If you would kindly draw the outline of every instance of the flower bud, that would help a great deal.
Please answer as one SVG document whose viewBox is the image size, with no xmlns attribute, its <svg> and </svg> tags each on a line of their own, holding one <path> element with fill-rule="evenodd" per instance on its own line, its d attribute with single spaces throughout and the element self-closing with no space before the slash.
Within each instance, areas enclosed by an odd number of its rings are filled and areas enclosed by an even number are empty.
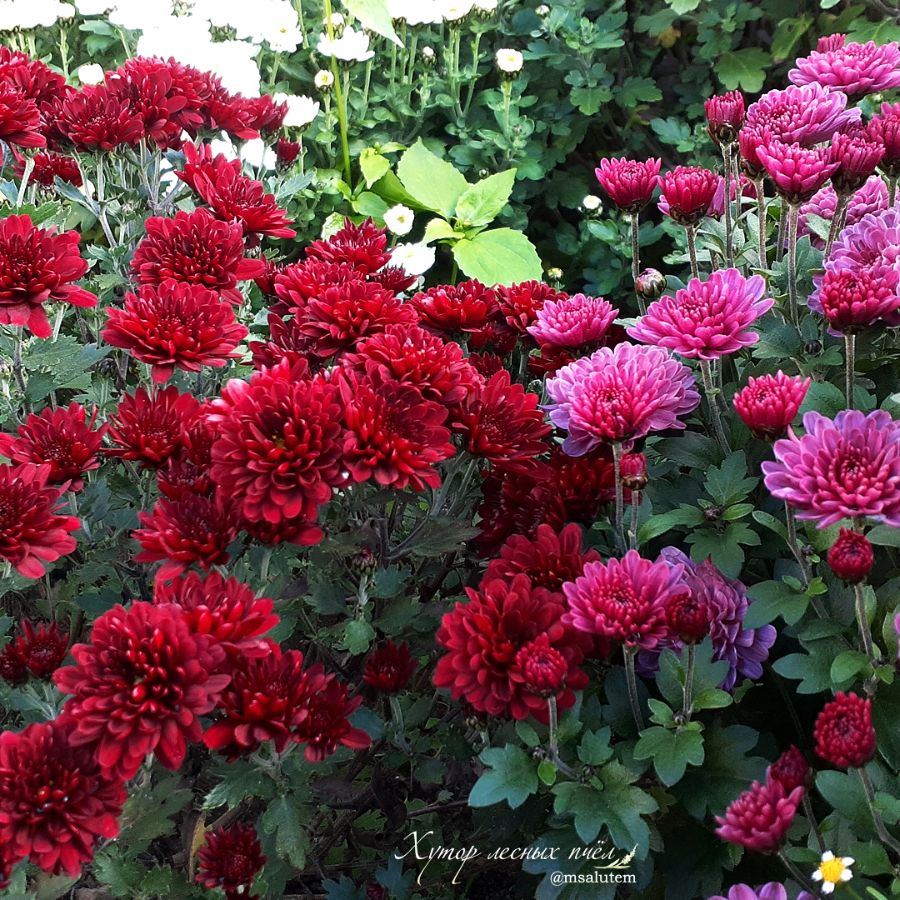
<svg viewBox="0 0 900 900">
<path fill-rule="evenodd" d="M 649 301 L 656 300 L 665 292 L 667 285 L 667 279 L 665 275 L 657 270 L 652 268 L 646 268 L 638 276 L 635 283 L 635 290 L 642 299 Z"/>
<path fill-rule="evenodd" d="M 641 453 L 625 453 L 622 457 L 620 467 L 620 475 L 623 486 L 632 491 L 641 491 L 647 486 L 648 480 L 646 457 Z"/>
<path fill-rule="evenodd" d="M 832 570 L 839 578 L 849 583 L 857 583 L 865 580 L 872 568 L 874 561 L 874 553 L 871 543 L 865 535 L 842 527 L 837 540 L 828 552 L 827 559 Z"/>
<path fill-rule="evenodd" d="M 703 600 L 698 598 L 691 593 L 685 593 L 674 598 L 667 608 L 667 623 L 671 634 L 687 645 L 699 644 L 705 638 L 709 631 L 710 619 L 708 606 Z"/>
</svg>

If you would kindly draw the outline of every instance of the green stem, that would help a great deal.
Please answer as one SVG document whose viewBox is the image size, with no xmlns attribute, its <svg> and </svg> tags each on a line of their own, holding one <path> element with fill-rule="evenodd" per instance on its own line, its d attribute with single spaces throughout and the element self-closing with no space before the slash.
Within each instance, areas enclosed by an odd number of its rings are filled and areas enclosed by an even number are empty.
<svg viewBox="0 0 900 900">
<path fill-rule="evenodd" d="M 864 651 L 874 669 L 877 665 L 877 659 L 870 627 L 866 612 L 864 583 L 859 582 L 854 584 L 855 612 L 860 636 Z"/>
<path fill-rule="evenodd" d="M 615 541 L 618 552 L 624 554 L 626 547 L 624 531 L 624 491 L 621 476 L 621 461 L 623 450 L 621 442 L 616 441 L 612 443 L 614 469 L 615 519 L 614 523 L 615 531 Z"/>
<path fill-rule="evenodd" d="M 726 240 L 725 255 L 726 268 L 732 268 L 734 264 L 733 229 L 733 220 L 731 202 L 731 192 L 733 172 L 733 143 L 728 143 L 721 146 L 724 164 L 725 191 L 724 199 L 725 236 Z M 738 199 L 741 194 L 738 190 Z"/>
<path fill-rule="evenodd" d="M 785 233 L 787 222 L 787 205 L 786 201 L 782 199 L 780 207 L 779 219 L 777 229 L 776 261 L 781 262 L 784 256 L 785 238 Z"/>
<path fill-rule="evenodd" d="M 640 272 L 640 253 L 639 230 L 639 212 L 634 212 L 631 216 L 630 228 L 632 257 L 631 261 L 632 275 L 639 311 L 642 316 L 647 312 L 643 298 L 637 290 L 637 282 Z"/>
<path fill-rule="evenodd" d="M 805 890 L 814 896 L 818 896 L 817 888 L 811 882 L 786 855 L 783 849 L 778 849 L 777 854 L 779 859 L 785 867 L 788 872 L 801 886 Z"/>
<path fill-rule="evenodd" d="M 787 537 L 787 543 L 801 570 L 804 586 L 808 588 L 811 580 L 811 575 L 807 561 L 804 556 L 798 542 L 797 535 L 796 520 L 793 510 L 789 504 L 785 502 L 786 523 Z"/>
<path fill-rule="evenodd" d="M 628 543 L 629 549 L 637 550 L 638 546 L 637 536 L 638 534 L 640 507 L 642 495 L 640 491 L 631 490 L 631 517 L 630 526 L 628 532 Z"/>
<path fill-rule="evenodd" d="M 898 176 L 888 177 L 888 206 L 889 208 L 893 207 L 896 199 L 897 188 L 898 180 Z"/>
<path fill-rule="evenodd" d="M 558 758 L 558 714 L 557 701 L 555 696 L 552 695 L 547 698 L 548 708 L 548 722 L 549 736 L 548 741 L 550 754 L 552 758 Z"/>
<path fill-rule="evenodd" d="M 730 444 L 725 433 L 716 397 L 718 392 L 713 383 L 709 360 L 701 360 L 699 362 L 704 389 L 707 399 L 707 404 L 711 414 L 716 435 L 721 448 L 726 455 L 731 453 Z"/>
<path fill-rule="evenodd" d="M 14 328 L 14 345 L 12 369 L 16 384 L 21 394 L 23 404 L 28 408 L 26 397 L 27 385 L 23 364 L 24 325 L 23 327 Z"/>
<path fill-rule="evenodd" d="M 754 181 L 756 191 L 757 213 L 757 234 L 759 265 L 760 269 L 766 269 L 768 265 L 766 246 L 767 206 L 764 191 L 765 183 L 763 178 L 759 178 Z"/>
<path fill-rule="evenodd" d="M 880 813 L 875 806 L 876 799 L 874 786 L 868 773 L 864 767 L 858 767 L 857 771 L 876 832 L 881 842 L 890 848 L 896 855 L 900 856 L 900 843 L 888 831 Z"/>
<path fill-rule="evenodd" d="M 696 246 L 696 239 L 697 225 L 686 225 L 687 243 L 691 268 L 692 278 L 699 278 L 699 270 Z"/>
<path fill-rule="evenodd" d="M 334 78 L 334 87 L 342 151 L 344 180 L 347 185 L 351 186 L 351 165 L 349 147 L 346 98 L 341 82 L 341 76 L 337 58 L 332 56 L 330 60 L 330 68 Z M 331 0 L 324 0 L 324 7 L 326 27 L 329 41 L 334 41 L 334 27 L 332 21 L 332 5 Z"/>
<path fill-rule="evenodd" d="M 788 208 L 787 236 L 788 246 L 788 291 L 790 318 L 795 326 L 799 325 L 799 312 L 797 282 L 797 238 L 799 214 L 799 205 L 791 203 Z"/>
<path fill-rule="evenodd" d="M 849 331 L 844 334 L 845 346 L 845 392 L 847 408 L 854 409 L 855 378 L 855 357 L 856 337 L 855 333 Z"/>
<path fill-rule="evenodd" d="M 841 193 L 837 195 L 837 199 L 827 238 L 823 256 L 823 264 L 827 261 L 830 255 L 834 241 L 842 228 L 846 213 L 852 194 Z"/>
<path fill-rule="evenodd" d="M 25 159 L 24 169 L 17 196 L 16 204 L 16 208 L 20 209 L 23 205 L 28 184 L 35 165 L 34 158 L 30 156 Z"/>
<path fill-rule="evenodd" d="M 685 682 L 683 688 L 683 713 L 685 722 L 689 722 L 692 714 L 693 694 L 693 687 L 696 659 L 695 647 L 692 643 L 686 646 L 686 663 Z"/>
<path fill-rule="evenodd" d="M 643 716 L 640 705 L 637 689 L 637 683 L 635 671 L 635 657 L 637 653 L 637 647 L 625 647 L 624 652 L 625 668 L 627 689 L 631 708 L 633 716 L 638 732 L 642 732 L 645 727 Z"/>
<path fill-rule="evenodd" d="M 816 838 L 817 843 L 819 847 L 820 853 L 824 853 L 826 850 L 825 842 L 818 822 L 812 808 L 812 804 L 807 791 L 805 791 L 802 798 L 802 803 L 804 808 L 804 812 L 808 820 Z"/>
</svg>

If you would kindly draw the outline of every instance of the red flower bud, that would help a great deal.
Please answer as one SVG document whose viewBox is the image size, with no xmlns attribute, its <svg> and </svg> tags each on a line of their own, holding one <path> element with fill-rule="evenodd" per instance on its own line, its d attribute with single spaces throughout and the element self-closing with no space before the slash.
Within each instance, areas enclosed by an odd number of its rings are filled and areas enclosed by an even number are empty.
<svg viewBox="0 0 900 900">
<path fill-rule="evenodd" d="M 874 756 L 876 748 L 876 735 L 872 724 L 870 700 L 864 699 L 853 693 L 838 692 L 834 700 L 825 705 L 817 718 L 814 729 L 816 752 L 821 758 L 839 768 L 862 767 Z"/>
<path fill-rule="evenodd" d="M 868 538 L 864 535 L 842 527 L 837 540 L 828 553 L 827 558 L 832 571 L 840 578 L 849 583 L 857 583 L 865 580 L 872 568 L 874 560 L 873 548 Z"/>
</svg>

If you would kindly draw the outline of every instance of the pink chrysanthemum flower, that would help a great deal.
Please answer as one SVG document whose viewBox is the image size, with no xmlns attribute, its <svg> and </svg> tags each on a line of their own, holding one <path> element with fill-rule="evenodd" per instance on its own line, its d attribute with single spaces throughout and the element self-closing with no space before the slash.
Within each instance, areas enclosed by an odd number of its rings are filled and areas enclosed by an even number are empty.
<svg viewBox="0 0 900 900">
<path fill-rule="evenodd" d="M 885 147 L 885 153 L 880 164 L 881 170 L 890 177 L 897 177 L 900 173 L 900 104 L 883 103 L 879 114 L 874 115 L 869 123 L 868 128 L 870 134 L 877 138 Z"/>
<path fill-rule="evenodd" d="M 652 303 L 638 324 L 627 329 L 629 336 L 641 342 L 667 348 L 684 357 L 709 360 L 733 353 L 758 341 L 758 334 L 747 329 L 771 308 L 774 302 L 773 298 L 762 298 L 767 288 L 764 279 L 757 274 L 746 280 L 736 268 L 713 272 L 707 280 L 691 279 L 686 288 L 677 291 L 674 297 L 666 296 Z"/>
<path fill-rule="evenodd" d="M 657 178 L 661 165 L 661 159 L 650 159 L 643 161 L 636 161 L 623 158 L 601 159 L 600 165 L 594 172 L 601 186 L 617 206 L 627 212 L 635 213 L 641 210 L 650 200 L 657 183 Z"/>
<path fill-rule="evenodd" d="M 900 297 L 897 292 L 900 275 L 896 269 L 887 269 L 878 265 L 861 267 L 857 269 L 845 268 L 827 270 L 819 286 L 818 299 L 823 314 L 835 332 L 852 333 L 872 325 L 881 320 L 892 321 L 900 308 Z"/>
<path fill-rule="evenodd" d="M 824 50 L 818 48 L 807 57 L 796 60 L 796 67 L 789 72 L 789 80 L 796 85 L 817 84 L 835 91 L 842 91 L 855 101 L 868 94 L 900 87 L 900 49 L 896 41 L 880 45 L 870 41 L 865 43 L 850 43 Z"/>
<path fill-rule="evenodd" d="M 693 411 L 700 402 L 692 371 L 660 347 L 640 346 L 624 342 L 611 349 L 605 347 L 562 368 L 546 385 L 551 404 L 547 406 L 552 424 L 569 432 L 562 449 L 570 456 L 581 456 L 602 442 L 632 441 L 654 431 L 685 427 L 678 417 Z"/>
<path fill-rule="evenodd" d="M 580 631 L 623 642 L 627 646 L 650 650 L 668 635 L 667 608 L 672 601 L 689 592 L 682 580 L 684 569 L 680 564 L 671 565 L 662 558 L 654 562 L 643 558 L 632 549 L 621 560 L 611 559 L 606 563 L 594 562 L 585 565 L 583 574 L 574 581 L 562 585 L 568 607 L 562 621 Z"/>
<path fill-rule="evenodd" d="M 874 132 L 860 126 L 854 126 L 849 130 L 836 135 L 832 144 L 832 159 L 840 164 L 833 176 L 833 183 L 837 191 L 843 194 L 850 194 L 861 188 L 867 179 L 874 174 L 878 165 L 885 154 L 885 146 Z"/>
<path fill-rule="evenodd" d="M 590 297 L 583 294 L 576 294 L 556 301 L 548 300 L 538 312 L 535 323 L 526 329 L 539 344 L 553 347 L 574 348 L 600 343 L 619 311 L 603 298 Z"/>
<path fill-rule="evenodd" d="M 745 424 L 757 436 L 763 438 L 781 437 L 792 422 L 804 400 L 811 382 L 810 377 L 789 376 L 779 370 L 777 373 L 748 378 L 748 385 L 733 397 L 734 407 Z"/>
<path fill-rule="evenodd" d="M 717 827 L 716 832 L 722 839 L 760 853 L 771 853 L 777 850 L 784 842 L 804 793 L 804 787 L 798 786 L 788 793 L 780 782 L 770 781 L 763 783 L 754 781 L 750 787 L 728 806 L 723 816 L 716 816 Z"/>
<path fill-rule="evenodd" d="M 845 228 L 854 225 L 869 213 L 878 213 L 888 208 L 888 192 L 883 179 L 877 175 L 872 175 L 852 196 L 846 209 Z M 824 240 L 810 230 L 808 216 L 815 215 L 827 221 L 832 220 L 837 204 L 837 195 L 833 187 L 829 185 L 819 191 L 801 207 L 797 233 L 801 237 L 809 234 L 811 244 L 818 249 L 824 249 Z"/>
<path fill-rule="evenodd" d="M 831 148 L 817 148 L 807 149 L 796 143 L 785 143 L 779 140 L 773 140 L 757 149 L 757 155 L 767 174 L 774 184 L 778 193 L 790 203 L 799 203 L 809 199 L 824 185 L 841 164 L 833 159 Z"/>
<path fill-rule="evenodd" d="M 734 141 L 745 117 L 745 103 L 744 98 L 740 91 L 734 90 L 721 95 L 712 97 L 706 100 L 704 105 L 709 135 L 716 144 L 729 144 Z"/>
<path fill-rule="evenodd" d="M 694 225 L 707 214 L 715 196 L 718 185 L 718 176 L 712 171 L 699 167 L 679 166 L 658 178 L 662 194 L 660 209 L 676 221 L 684 225 Z"/>
<path fill-rule="evenodd" d="M 852 123 L 861 121 L 861 111 L 855 108 L 847 109 L 847 96 L 839 91 L 829 91 L 817 84 L 791 86 L 783 90 L 773 90 L 761 96 L 747 111 L 745 127 L 760 136 L 767 130 L 772 138 L 788 143 L 796 142 L 804 146 L 811 146 L 830 139 L 836 132 Z"/>
<path fill-rule="evenodd" d="M 900 423 L 893 420 L 887 411 L 877 410 L 866 415 L 856 409 L 839 412 L 833 421 L 817 412 L 809 412 L 802 418 L 806 434 L 801 437 L 789 430 L 789 437 L 774 444 L 775 460 L 762 463 L 767 489 L 776 497 L 785 501 L 798 511 L 798 518 L 816 521 L 818 528 L 825 528 L 847 518 L 867 518 L 900 528 Z"/>
</svg>

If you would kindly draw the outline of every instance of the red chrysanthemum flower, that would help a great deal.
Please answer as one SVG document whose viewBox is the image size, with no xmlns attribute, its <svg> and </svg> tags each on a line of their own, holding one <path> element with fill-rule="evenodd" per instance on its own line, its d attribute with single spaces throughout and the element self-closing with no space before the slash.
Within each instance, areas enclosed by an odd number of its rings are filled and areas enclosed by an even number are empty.
<svg viewBox="0 0 900 900">
<path fill-rule="evenodd" d="M 463 699 L 478 711 L 494 716 L 505 715 L 520 720 L 532 715 L 546 722 L 547 710 L 545 701 L 526 688 L 518 657 L 519 651 L 544 633 L 549 645 L 567 660 L 565 683 L 558 698 L 559 709 L 566 709 L 574 703 L 574 692 L 587 684 L 587 677 L 579 667 L 591 642 L 563 622 L 564 605 L 559 595 L 533 585 L 525 574 L 517 574 L 510 581 L 496 580 L 481 584 L 479 590 L 467 589 L 469 603 L 459 603 L 445 615 L 437 633 L 437 641 L 447 651 L 438 662 L 434 675 L 436 687 L 449 689 L 454 699 Z"/>
<path fill-rule="evenodd" d="M 0 220 L 0 324 L 28 327 L 37 338 L 48 338 L 53 334 L 43 306 L 48 301 L 64 302 L 81 307 L 92 307 L 97 305 L 97 296 L 73 284 L 87 272 L 88 266 L 78 252 L 79 234 L 73 231 L 57 234 L 54 228 L 39 228 L 34 226 L 29 215 L 12 215 Z"/>
<path fill-rule="evenodd" d="M 377 272 L 367 276 L 367 280 L 379 283 L 386 289 L 398 294 L 405 292 L 419 281 L 419 276 L 409 274 L 401 265 L 387 265 Z"/>
<path fill-rule="evenodd" d="M 829 763 L 839 768 L 856 768 L 864 766 L 876 754 L 876 734 L 872 724 L 871 700 L 860 697 L 854 693 L 837 692 L 834 700 L 826 704 L 817 717 L 814 728 L 817 755 Z"/>
<path fill-rule="evenodd" d="M 174 456 L 169 458 L 161 468 L 157 469 L 156 476 L 157 484 L 162 494 L 171 499 L 177 499 L 187 493 L 206 495 L 211 493 L 214 488 L 209 472 L 211 461 L 211 452 L 214 436 L 203 420 L 198 418 L 182 436 L 183 449 Z"/>
<path fill-rule="evenodd" d="M 33 167 L 28 183 L 38 184 L 47 188 L 53 188 L 56 177 L 77 187 L 81 186 L 83 182 L 81 174 L 75 159 L 69 156 L 53 152 L 40 152 L 32 155 Z M 20 181 L 24 177 L 25 167 L 25 157 L 15 154 L 16 161 L 13 170 L 14 177 Z"/>
<path fill-rule="evenodd" d="M 718 177 L 714 172 L 700 167 L 679 166 L 658 178 L 662 194 L 661 203 L 665 203 L 664 210 L 672 219 L 684 225 L 695 225 L 707 214 L 718 187 Z"/>
<path fill-rule="evenodd" d="M 302 148 L 299 141 L 292 141 L 280 136 L 275 145 L 275 150 L 277 165 L 279 169 L 286 169 L 292 166 L 300 154 Z"/>
<path fill-rule="evenodd" d="M 682 580 L 683 565 L 670 565 L 664 558 L 654 562 L 644 559 L 632 549 L 622 560 L 610 559 L 607 563 L 593 562 L 586 565 L 582 576 L 562 587 L 569 607 L 563 619 L 581 632 L 600 635 L 623 642 L 627 646 L 651 650 L 668 634 L 667 607 L 689 590 Z"/>
<path fill-rule="evenodd" d="M 30 620 L 26 619 L 21 624 L 22 634 L 16 639 L 16 646 L 29 672 L 36 678 L 47 678 L 57 669 L 65 658 L 68 652 L 69 634 L 60 631 L 58 624 L 54 622 L 49 624 L 41 623 L 36 629 Z"/>
<path fill-rule="evenodd" d="M 840 164 L 833 156 L 831 147 L 806 148 L 796 143 L 787 143 L 774 139 L 756 148 L 756 155 L 778 192 L 788 203 L 798 204 L 808 200 L 821 188 L 837 170 Z"/>
<path fill-rule="evenodd" d="M 874 553 L 871 542 L 864 534 L 845 528 L 841 528 L 837 540 L 828 551 L 827 558 L 829 565 L 836 576 L 849 583 L 857 583 L 866 579 L 874 564 Z"/>
<path fill-rule="evenodd" d="M 156 579 L 153 602 L 158 605 L 173 604 L 179 608 L 192 633 L 203 636 L 224 648 L 229 655 L 258 656 L 269 654 L 269 643 L 260 637 L 277 625 L 280 619 L 273 611 L 273 601 L 265 597 L 257 597 L 250 586 L 232 577 L 225 579 L 219 572 L 214 571 L 202 576 L 192 571 L 171 582 Z"/>
<path fill-rule="evenodd" d="M 109 435 L 116 447 L 106 452 L 111 455 L 141 462 L 157 469 L 182 450 L 186 433 L 198 418 L 201 407 L 199 401 L 190 394 L 182 394 L 173 385 L 163 389 L 157 389 L 151 397 L 144 388 L 139 388 L 134 395 L 126 394 L 119 402 L 117 409 L 109 418 Z"/>
<path fill-rule="evenodd" d="M 803 753 L 796 746 L 791 745 L 788 750 L 781 754 L 778 759 L 769 766 L 766 776 L 768 781 L 779 782 L 787 794 L 797 787 L 805 787 L 809 785 L 811 772 L 809 765 Z"/>
<path fill-rule="evenodd" d="M 18 684 L 27 680 L 28 672 L 25 660 L 18 647 L 17 642 L 13 640 L 6 644 L 0 651 L 0 678 L 11 684 Z"/>
<path fill-rule="evenodd" d="M 595 171 L 595 175 L 604 190 L 618 207 L 631 214 L 636 214 L 649 202 L 657 185 L 661 162 L 658 158 L 644 161 L 635 161 L 622 158 L 601 159 L 600 165 Z"/>
<path fill-rule="evenodd" d="M 465 357 L 459 345 L 451 341 L 445 341 L 414 324 L 387 325 L 383 333 L 371 336 L 360 342 L 355 353 L 346 353 L 340 361 L 347 370 L 391 380 L 417 388 L 425 398 L 450 406 L 457 404 L 473 391 L 481 381 L 480 376 Z"/>
<path fill-rule="evenodd" d="M 115 95 L 104 85 L 85 87 L 68 95 L 58 106 L 57 126 L 76 150 L 81 152 L 112 151 L 123 145 L 134 146 L 145 136 L 144 125 L 140 116 L 130 105 L 127 99 Z"/>
<path fill-rule="evenodd" d="M 232 380 L 225 385 L 219 398 L 212 402 L 208 420 L 218 435 L 212 451 L 212 476 L 221 491 L 236 503 L 243 518 L 252 522 L 267 522 L 274 525 L 284 521 L 301 519 L 314 524 L 319 507 L 330 499 L 333 488 L 344 482 L 341 470 L 342 435 L 341 422 L 342 413 L 337 386 L 319 377 L 311 378 L 301 377 L 285 362 L 274 368 L 255 373 L 248 382 Z"/>
<path fill-rule="evenodd" d="M 125 294 L 124 309 L 110 308 L 102 337 L 110 345 L 128 350 L 134 358 L 151 366 L 152 380 L 157 383 L 165 382 L 178 370 L 197 373 L 203 366 L 223 367 L 232 359 L 241 358 L 236 348 L 249 330 L 236 320 L 232 306 L 219 298 L 216 293 L 198 285 L 166 280 L 157 286 L 142 285 L 137 294 Z"/>
<path fill-rule="evenodd" d="M 770 439 L 782 436 L 795 417 L 805 398 L 812 379 L 786 375 L 780 370 L 773 375 L 769 374 L 748 378 L 747 386 L 734 395 L 733 404 L 741 419 L 757 437 Z"/>
<path fill-rule="evenodd" d="M 898 290 L 900 275 L 896 269 L 878 265 L 849 268 L 827 268 L 819 287 L 818 298 L 822 312 L 833 329 L 844 333 L 857 331 L 893 316 L 900 308 L 900 296 Z"/>
<path fill-rule="evenodd" d="M 32 724 L 19 733 L 7 732 L 0 733 L 0 844 L 10 848 L 13 858 L 29 857 L 31 862 L 48 873 L 79 877 L 82 865 L 93 860 L 95 847 L 101 838 L 112 839 L 119 833 L 118 821 L 127 795 L 123 783 L 105 770 L 91 749 L 80 745 L 73 739 L 72 721 L 58 721 Z"/>
<path fill-rule="evenodd" d="M 545 438 L 551 433 L 551 427 L 545 422 L 538 395 L 526 391 L 523 386 L 512 382 L 508 372 L 503 371 L 496 374 L 477 391 L 468 396 L 455 416 L 454 429 L 461 432 L 469 453 L 512 468 L 528 468 L 537 456 L 546 451 Z"/>
<path fill-rule="evenodd" d="M 26 464 L 0 466 L 0 559 L 8 561 L 22 576 L 32 579 L 40 578 L 45 574 L 46 564 L 75 551 L 76 541 L 70 534 L 82 525 L 77 517 L 56 514 L 61 505 L 59 489 L 48 484 L 51 466 Z"/>
<path fill-rule="evenodd" d="M 377 227 L 370 217 L 359 225 L 353 224 L 349 218 L 345 218 L 343 227 L 328 239 L 315 241 L 306 247 L 306 254 L 308 258 L 334 264 L 347 264 L 363 275 L 374 274 L 387 264 L 391 256 L 387 249 L 387 238 L 385 229 Z"/>
<path fill-rule="evenodd" d="M 581 457 L 571 457 L 558 446 L 553 447 L 549 463 L 548 481 L 563 503 L 568 519 L 590 526 L 596 518 L 601 505 L 614 499 L 615 491 L 614 468 L 611 448 L 603 443 Z"/>
<path fill-rule="evenodd" d="M 41 132 L 41 119 L 37 104 L 9 83 L 0 80 L 0 139 L 10 145 L 25 148 L 45 147 L 47 141 Z"/>
<path fill-rule="evenodd" d="M 82 474 L 100 467 L 98 453 L 107 426 L 94 430 L 97 413 L 95 408 L 90 420 L 86 420 L 85 408 L 73 401 L 68 407 L 46 408 L 38 414 L 29 414 L 15 434 L 0 434 L 0 454 L 15 463 L 47 464 L 50 468 L 48 482 L 78 492 L 83 486 Z"/>
<path fill-rule="evenodd" d="M 446 407 L 427 399 L 414 387 L 383 380 L 376 374 L 373 380 L 349 374 L 338 380 L 344 411 L 343 464 L 357 483 L 371 479 L 381 486 L 401 490 L 410 487 L 415 491 L 423 491 L 426 486 L 437 487 L 440 483 L 440 475 L 434 466 L 454 455 L 455 450 L 450 440 L 450 431 L 443 424 L 447 417 Z"/>
<path fill-rule="evenodd" d="M 35 101 L 39 104 L 53 100 L 66 91 L 66 80 L 62 75 L 52 70 L 42 60 L 32 59 L 25 53 L 11 50 L 5 46 L 0 49 L 0 82 L 12 85 L 27 97 Z"/>
<path fill-rule="evenodd" d="M 485 583 L 498 579 L 510 580 L 517 574 L 526 574 L 534 586 L 544 588 L 561 596 L 563 584 L 574 580 L 582 574 L 585 564 L 599 560 L 599 553 L 592 548 L 582 553 L 582 530 L 577 524 L 570 524 L 557 531 L 545 522 L 537 526 L 534 536 L 522 535 L 512 535 L 499 551 L 499 557 L 490 562 L 482 578 Z"/>
<path fill-rule="evenodd" d="M 678 639 L 684 644 L 691 645 L 700 643 L 709 633 L 710 619 L 710 610 L 704 597 L 689 591 L 671 600 L 666 611 L 666 619 L 670 635 Z"/>
<path fill-rule="evenodd" d="M 529 327 L 535 323 L 539 312 L 547 301 L 557 302 L 568 298 L 568 294 L 557 290 L 544 283 L 532 280 L 507 286 L 498 286 L 496 290 L 498 314 L 513 331 L 520 335 L 526 334 Z"/>
<path fill-rule="evenodd" d="M 264 272 L 265 262 L 246 257 L 242 230 L 239 224 L 217 221 L 207 209 L 198 209 L 191 213 L 179 211 L 174 218 L 151 217 L 145 223 L 146 235 L 138 245 L 130 266 L 141 284 L 158 286 L 167 279 L 201 286 L 217 292 L 225 299 L 238 305 L 244 301 L 236 282 L 256 278 Z"/>
<path fill-rule="evenodd" d="M 363 673 L 363 682 L 381 693 L 389 694 L 398 693 L 406 687 L 417 667 L 417 663 L 410 653 L 409 645 L 404 642 L 397 644 L 388 640 L 368 654 Z"/>
<path fill-rule="evenodd" d="M 314 259 L 282 267 L 274 276 L 273 288 L 277 301 L 271 305 L 271 311 L 281 316 L 286 316 L 302 314 L 309 300 L 322 294 L 327 288 L 348 283 L 362 281 L 360 273 L 348 263 L 335 263 Z"/>
<path fill-rule="evenodd" d="M 135 556 L 136 561 L 150 563 L 160 561 L 164 562 L 156 578 L 165 579 L 179 574 L 195 562 L 206 570 L 216 565 L 226 565 L 231 558 L 227 548 L 235 538 L 238 530 L 230 504 L 219 495 L 207 496 L 186 493 L 174 500 L 159 498 L 151 513 L 139 512 L 138 517 L 143 528 L 134 531 L 132 536 L 141 546 L 141 552 Z"/>
<path fill-rule="evenodd" d="M 471 332 L 482 328 L 497 308 L 497 300 L 496 293 L 476 280 L 471 280 L 452 285 L 441 285 L 416 294 L 408 301 L 418 314 L 422 326 L 438 332 Z"/>
<path fill-rule="evenodd" d="M 250 893 L 253 882 L 267 861 L 253 825 L 237 823 L 233 825 L 206 832 L 204 842 L 197 854 L 197 882 L 208 890 L 222 889 L 226 900 L 257 900 Z"/>
<path fill-rule="evenodd" d="M 260 261 L 263 266 L 263 270 L 253 278 L 256 285 L 265 298 L 270 300 L 276 297 L 275 288 L 275 280 L 277 276 L 288 268 L 286 264 L 271 258 L 263 256 Z"/>
<path fill-rule="evenodd" d="M 252 341 L 247 344 L 252 356 L 253 367 L 258 370 L 266 367 L 271 368 L 285 361 L 287 365 L 305 373 L 309 370 L 311 340 L 302 330 L 302 321 L 298 316 L 286 320 L 270 312 L 267 318 L 269 329 L 269 339 L 265 341 Z"/>
<path fill-rule="evenodd" d="M 89 747 L 92 755 L 111 776 L 126 781 L 136 774 L 148 754 L 153 752 L 163 765 L 174 770 L 183 762 L 188 742 L 198 742 L 202 735 L 200 717 L 211 711 L 230 676 L 212 674 L 222 662 L 224 651 L 204 638 L 192 634 L 178 607 L 136 602 L 126 611 L 120 604 L 98 618 L 94 623 L 89 644 L 77 644 L 71 649 L 76 665 L 57 670 L 53 679 L 62 692 L 72 695 L 65 705 L 64 716 L 71 722 L 73 747 Z"/>
<path fill-rule="evenodd" d="M 329 287 L 310 300 L 299 314 L 298 329 L 310 339 L 310 352 L 324 360 L 343 351 L 354 348 L 358 341 L 373 334 L 381 333 L 390 325 L 415 324 L 416 316 L 412 307 L 403 303 L 391 293 L 375 282 L 352 281 Z"/>
<path fill-rule="evenodd" d="M 551 645 L 547 634 L 541 634 L 536 638 L 521 648 L 516 655 L 516 665 L 521 674 L 522 683 L 526 691 L 543 698 L 554 696 L 564 688 L 570 666 L 564 655 Z"/>
<path fill-rule="evenodd" d="M 754 781 L 751 787 L 730 804 L 723 816 L 716 816 L 716 834 L 724 840 L 761 853 L 774 853 L 783 844 L 804 793 L 804 788 L 799 786 L 788 792 L 779 781 L 768 781 L 764 784 Z"/>
<path fill-rule="evenodd" d="M 740 91 L 734 90 L 721 95 L 711 97 L 705 101 L 704 106 L 707 122 L 707 129 L 710 136 L 717 145 L 726 145 L 734 142 L 743 123 L 745 115 L 745 105 L 744 98 Z"/>
</svg>

